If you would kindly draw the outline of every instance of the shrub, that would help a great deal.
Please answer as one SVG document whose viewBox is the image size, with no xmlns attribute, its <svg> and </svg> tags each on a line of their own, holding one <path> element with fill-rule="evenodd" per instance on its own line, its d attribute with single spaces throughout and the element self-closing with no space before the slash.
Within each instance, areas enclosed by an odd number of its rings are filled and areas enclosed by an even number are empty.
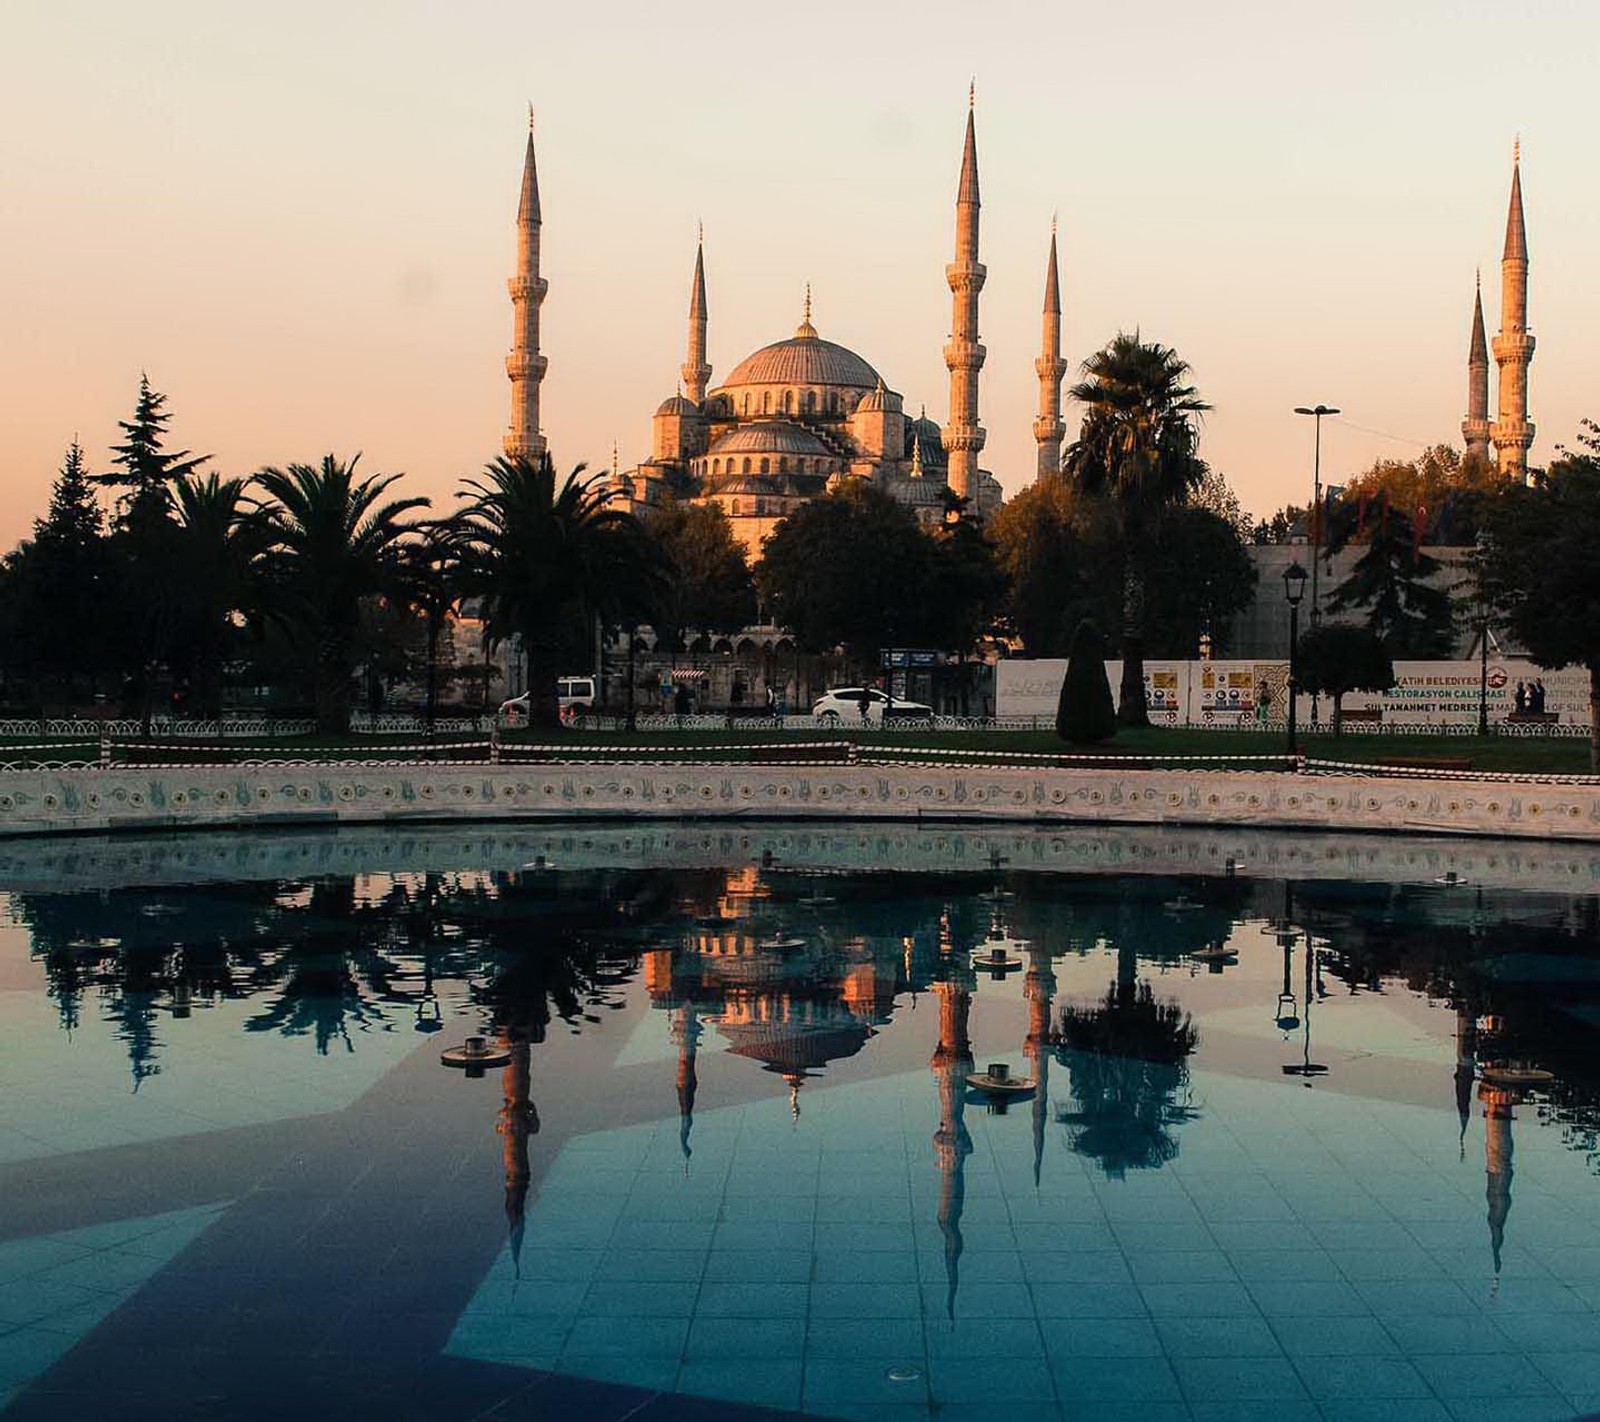
<svg viewBox="0 0 1600 1422">
<path fill-rule="evenodd" d="M 1069 647 L 1068 664 L 1058 703 L 1056 730 L 1061 739 L 1077 744 L 1095 743 L 1110 739 L 1116 731 L 1116 712 L 1105 668 L 1105 643 L 1093 624 L 1086 620 L 1078 624 Z"/>
</svg>

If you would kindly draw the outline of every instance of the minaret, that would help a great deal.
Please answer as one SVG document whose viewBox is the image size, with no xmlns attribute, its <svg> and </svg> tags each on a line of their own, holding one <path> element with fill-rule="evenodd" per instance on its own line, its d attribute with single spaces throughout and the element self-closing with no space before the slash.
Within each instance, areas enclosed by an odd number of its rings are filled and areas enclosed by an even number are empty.
<svg viewBox="0 0 1600 1422">
<path fill-rule="evenodd" d="M 540 309 L 547 293 L 547 284 L 540 276 L 541 213 L 533 134 L 533 115 L 530 107 L 527 145 L 517 221 L 517 272 L 508 282 L 514 312 L 512 348 L 505 363 L 512 389 L 511 420 L 503 443 L 507 456 L 540 459 L 547 451 L 540 425 L 540 387 L 549 362 L 540 352 Z"/>
<path fill-rule="evenodd" d="M 1476 289 L 1468 365 L 1468 398 L 1467 415 L 1461 426 L 1467 455 L 1485 460 L 1490 458 L 1490 423 L 1488 417 L 1488 377 L 1489 359 L 1483 315 L 1480 278 Z"/>
<path fill-rule="evenodd" d="M 1527 454 L 1536 430 L 1528 418 L 1528 371 L 1536 341 L 1527 329 L 1528 259 L 1520 178 L 1520 141 L 1514 150 L 1514 167 L 1502 264 L 1502 304 L 1500 329 L 1493 341 L 1493 353 L 1499 368 L 1498 416 L 1491 432 L 1501 475 L 1524 482 L 1527 476 Z"/>
<path fill-rule="evenodd" d="M 685 396 L 697 406 L 704 402 L 711 369 L 706 357 L 707 319 L 707 304 L 703 258 L 703 227 L 697 242 L 697 252 L 690 300 L 688 342 L 686 361 L 681 369 Z"/>
<path fill-rule="evenodd" d="M 979 342 L 978 303 L 987 272 L 979 261 L 979 188 L 974 121 L 975 91 L 969 88 L 969 108 L 957 200 L 955 259 L 945 271 L 953 297 L 952 335 L 943 352 L 950 375 L 950 418 L 941 435 L 948 459 L 948 482 L 954 494 L 963 499 L 975 499 L 978 492 L 978 457 L 987 436 L 978 422 L 978 382 L 986 351 Z"/>
<path fill-rule="evenodd" d="M 1038 448 L 1037 474 L 1039 478 L 1058 475 L 1060 471 L 1062 443 L 1065 431 L 1061 413 L 1061 385 L 1068 364 L 1061 358 L 1061 311 L 1057 255 L 1056 224 L 1053 218 L 1045 284 L 1041 354 L 1035 364 L 1040 386 L 1040 412 L 1034 423 L 1034 433 Z"/>
</svg>

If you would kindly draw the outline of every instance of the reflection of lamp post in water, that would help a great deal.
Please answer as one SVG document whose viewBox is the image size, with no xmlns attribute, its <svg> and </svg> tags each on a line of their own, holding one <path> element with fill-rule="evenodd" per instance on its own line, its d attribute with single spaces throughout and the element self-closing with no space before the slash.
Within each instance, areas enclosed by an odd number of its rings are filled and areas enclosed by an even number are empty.
<svg viewBox="0 0 1600 1422">
<path fill-rule="evenodd" d="M 1306 1086 L 1310 1087 L 1314 1078 L 1327 1074 L 1329 1068 L 1324 1064 L 1311 1062 L 1310 1056 L 1311 1019 L 1314 994 L 1313 978 L 1314 970 L 1320 978 L 1320 958 L 1307 931 L 1305 950 L 1303 1041 L 1302 1062 L 1287 1064 L 1282 1067 L 1282 1074 L 1301 1077 Z"/>
<path fill-rule="evenodd" d="M 1295 935 L 1286 918 L 1275 937 L 1283 952 L 1283 978 L 1275 1015 L 1275 1024 L 1286 1036 L 1301 1025 L 1297 1002 L 1292 985 L 1292 960 Z"/>
</svg>

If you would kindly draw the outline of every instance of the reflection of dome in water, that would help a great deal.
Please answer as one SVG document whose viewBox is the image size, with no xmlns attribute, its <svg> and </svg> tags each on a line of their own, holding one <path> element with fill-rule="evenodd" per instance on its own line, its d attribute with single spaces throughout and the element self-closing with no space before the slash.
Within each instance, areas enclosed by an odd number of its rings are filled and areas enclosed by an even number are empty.
<svg viewBox="0 0 1600 1422">
<path fill-rule="evenodd" d="M 830 1020 L 806 1022 L 720 1020 L 717 1025 L 731 1053 L 761 1062 L 764 1069 L 785 1076 L 803 1076 L 858 1053 L 872 1034 L 871 1029 L 843 1012 L 829 1015 Z"/>
</svg>

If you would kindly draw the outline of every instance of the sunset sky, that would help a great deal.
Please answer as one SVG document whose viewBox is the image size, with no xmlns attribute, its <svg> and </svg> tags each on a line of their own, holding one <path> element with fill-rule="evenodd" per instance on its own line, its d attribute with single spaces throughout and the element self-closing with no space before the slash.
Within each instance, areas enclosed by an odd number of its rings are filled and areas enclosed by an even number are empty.
<svg viewBox="0 0 1600 1422">
<path fill-rule="evenodd" d="M 447 505 L 455 480 L 497 453 L 508 410 L 509 276 L 526 104 L 536 105 L 544 220 L 545 429 L 560 464 L 647 456 L 651 412 L 677 384 L 697 219 L 705 222 L 713 385 L 748 351 L 792 333 L 809 280 L 820 334 L 858 350 L 908 402 L 944 420 L 953 208 L 968 79 L 976 76 L 983 207 L 984 462 L 1012 493 L 1032 479 L 1041 278 L 1052 211 L 1060 214 L 1066 354 L 1073 367 L 1122 327 L 1177 347 L 1210 401 L 1203 451 L 1258 514 L 1308 494 L 1312 430 L 1291 407 L 1326 401 L 1347 413 L 1325 428 L 1325 478 L 1460 436 L 1474 267 L 1481 264 L 1492 334 L 1513 137 L 1521 132 L 1531 263 L 1533 463 L 1542 464 L 1600 405 L 1593 355 L 1600 316 L 1600 186 L 1594 182 L 1592 94 L 1600 34 L 1594 0 L 1355 0 L 1317 7 L 1286 0 L 1159 0 L 1146 6 L 1022 3 L 610 4 L 285 0 L 268 7 L 193 1 L 0 0 L 9 61 L 0 96 L 0 544 L 24 536 L 74 431 L 100 468 L 144 368 L 172 400 L 175 439 L 231 473 L 356 449 Z"/>
</svg>

